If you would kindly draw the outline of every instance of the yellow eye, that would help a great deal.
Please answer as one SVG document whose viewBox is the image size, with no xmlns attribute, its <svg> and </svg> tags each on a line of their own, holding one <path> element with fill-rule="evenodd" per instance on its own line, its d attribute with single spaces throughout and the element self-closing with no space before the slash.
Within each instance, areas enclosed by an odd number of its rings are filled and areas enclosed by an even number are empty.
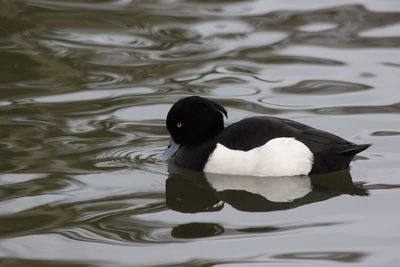
<svg viewBox="0 0 400 267">
<path fill-rule="evenodd" d="M 180 128 L 184 125 L 182 123 L 178 123 L 176 124 L 177 128 Z"/>
</svg>

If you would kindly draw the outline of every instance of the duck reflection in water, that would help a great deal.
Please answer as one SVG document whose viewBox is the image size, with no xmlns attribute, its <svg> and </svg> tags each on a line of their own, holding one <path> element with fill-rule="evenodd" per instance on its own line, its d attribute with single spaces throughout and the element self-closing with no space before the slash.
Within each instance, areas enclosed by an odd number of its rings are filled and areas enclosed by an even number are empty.
<svg viewBox="0 0 400 267">
<path fill-rule="evenodd" d="M 238 210 L 249 212 L 264 212 L 291 209 L 304 205 L 329 199 L 343 194 L 361 196 L 367 196 L 368 192 L 361 183 L 353 183 L 349 170 L 341 171 L 325 174 L 306 176 L 268 177 L 240 176 L 204 173 L 180 168 L 170 163 L 170 168 L 169 176 L 166 182 L 166 204 L 170 209 L 184 213 L 215 212 L 222 210 L 227 203 Z M 171 234 L 177 238 L 196 238 L 216 236 L 224 233 L 225 229 L 221 225 L 212 223 L 188 223 L 174 227 Z M 274 227 L 263 227 L 259 229 L 250 229 L 247 231 L 266 232 L 285 230 Z M 238 232 L 247 232 L 245 228 Z"/>
<path fill-rule="evenodd" d="M 169 177 L 166 182 L 166 204 L 170 209 L 185 213 L 210 212 L 220 211 L 226 203 L 238 210 L 250 212 L 264 212 L 291 209 L 300 206 L 329 199 L 344 194 L 362 196 L 368 196 L 368 191 L 359 183 L 353 183 L 352 178 L 348 170 L 339 171 L 326 174 L 322 174 L 306 176 L 269 177 L 240 176 L 217 174 L 213 174 L 194 171 L 180 168 L 170 163 L 170 168 Z"/>
</svg>

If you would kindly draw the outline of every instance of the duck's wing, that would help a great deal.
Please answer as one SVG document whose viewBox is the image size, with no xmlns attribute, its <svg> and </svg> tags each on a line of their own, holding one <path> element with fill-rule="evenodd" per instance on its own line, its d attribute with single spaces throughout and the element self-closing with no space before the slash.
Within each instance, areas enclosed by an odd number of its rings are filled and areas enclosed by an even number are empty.
<svg viewBox="0 0 400 267">
<path fill-rule="evenodd" d="M 349 164 L 356 154 L 368 148 L 370 144 L 357 145 L 342 138 L 324 131 L 319 130 L 298 122 L 273 117 L 263 116 L 261 117 L 255 117 L 244 119 L 226 128 L 216 137 L 216 141 L 231 149 L 242 150 L 247 151 L 260 146 L 272 139 L 280 137 L 293 137 L 297 140 L 303 143 L 313 152 L 314 156 L 313 168 L 309 174 L 325 173 L 349 168 Z"/>
<path fill-rule="evenodd" d="M 247 151 L 260 146 L 272 139 L 280 137 L 293 137 L 307 146 L 314 154 L 327 151 L 328 152 L 338 154 L 343 154 L 343 156 L 353 156 L 369 147 L 371 145 L 357 145 L 333 134 L 323 131 L 295 121 L 273 117 L 265 116 L 258 116 L 244 119 L 227 127 L 216 137 L 216 141 L 231 149 L 234 149 Z"/>
<path fill-rule="evenodd" d="M 352 157 L 358 153 L 368 148 L 371 144 L 364 144 L 358 145 L 348 141 L 335 135 L 320 130 L 314 129 L 309 129 L 302 131 L 301 135 L 295 138 L 300 141 L 306 145 L 314 154 L 322 152 L 327 151 L 333 152 L 341 155 L 346 156 Z"/>
<path fill-rule="evenodd" d="M 289 120 L 266 116 L 258 116 L 256 117 L 246 118 L 227 127 L 216 137 L 216 141 L 231 149 L 242 150 L 247 151 L 260 146 L 272 139 L 280 137 L 296 137 L 301 136 L 301 133 L 306 130 L 312 128 L 306 125 Z"/>
</svg>

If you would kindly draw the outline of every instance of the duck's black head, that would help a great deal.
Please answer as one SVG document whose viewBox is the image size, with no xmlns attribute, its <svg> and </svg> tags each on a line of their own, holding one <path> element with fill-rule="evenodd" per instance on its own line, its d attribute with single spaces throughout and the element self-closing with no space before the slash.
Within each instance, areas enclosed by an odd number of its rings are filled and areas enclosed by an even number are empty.
<svg viewBox="0 0 400 267">
<path fill-rule="evenodd" d="M 168 113 L 166 122 L 168 131 L 175 142 L 180 145 L 198 144 L 207 140 L 214 138 L 224 128 L 223 115 L 227 116 L 227 111 L 220 105 L 208 99 L 196 96 L 192 96 L 181 99 L 174 104 Z"/>
</svg>

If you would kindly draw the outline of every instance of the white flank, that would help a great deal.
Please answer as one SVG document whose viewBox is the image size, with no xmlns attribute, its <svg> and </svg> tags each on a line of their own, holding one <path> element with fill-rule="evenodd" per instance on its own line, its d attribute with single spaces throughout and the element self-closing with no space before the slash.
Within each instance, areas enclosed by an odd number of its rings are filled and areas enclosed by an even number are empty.
<svg viewBox="0 0 400 267">
<path fill-rule="evenodd" d="M 228 148 L 218 143 L 216 148 L 210 156 L 204 168 L 204 172 L 225 174 L 259 176 L 285 176 L 306 175 L 312 170 L 313 155 L 307 146 L 293 138 L 282 137 L 273 139 L 261 146 L 248 151 L 234 150 Z"/>
<path fill-rule="evenodd" d="M 206 173 L 206 178 L 211 186 L 218 191 L 231 190 L 244 190 L 248 192 L 260 195 L 269 200 L 275 202 L 289 202 L 303 197 L 312 191 L 312 184 L 309 176 L 296 176 L 274 177 L 265 177 L 243 176 L 230 175 Z"/>
</svg>

